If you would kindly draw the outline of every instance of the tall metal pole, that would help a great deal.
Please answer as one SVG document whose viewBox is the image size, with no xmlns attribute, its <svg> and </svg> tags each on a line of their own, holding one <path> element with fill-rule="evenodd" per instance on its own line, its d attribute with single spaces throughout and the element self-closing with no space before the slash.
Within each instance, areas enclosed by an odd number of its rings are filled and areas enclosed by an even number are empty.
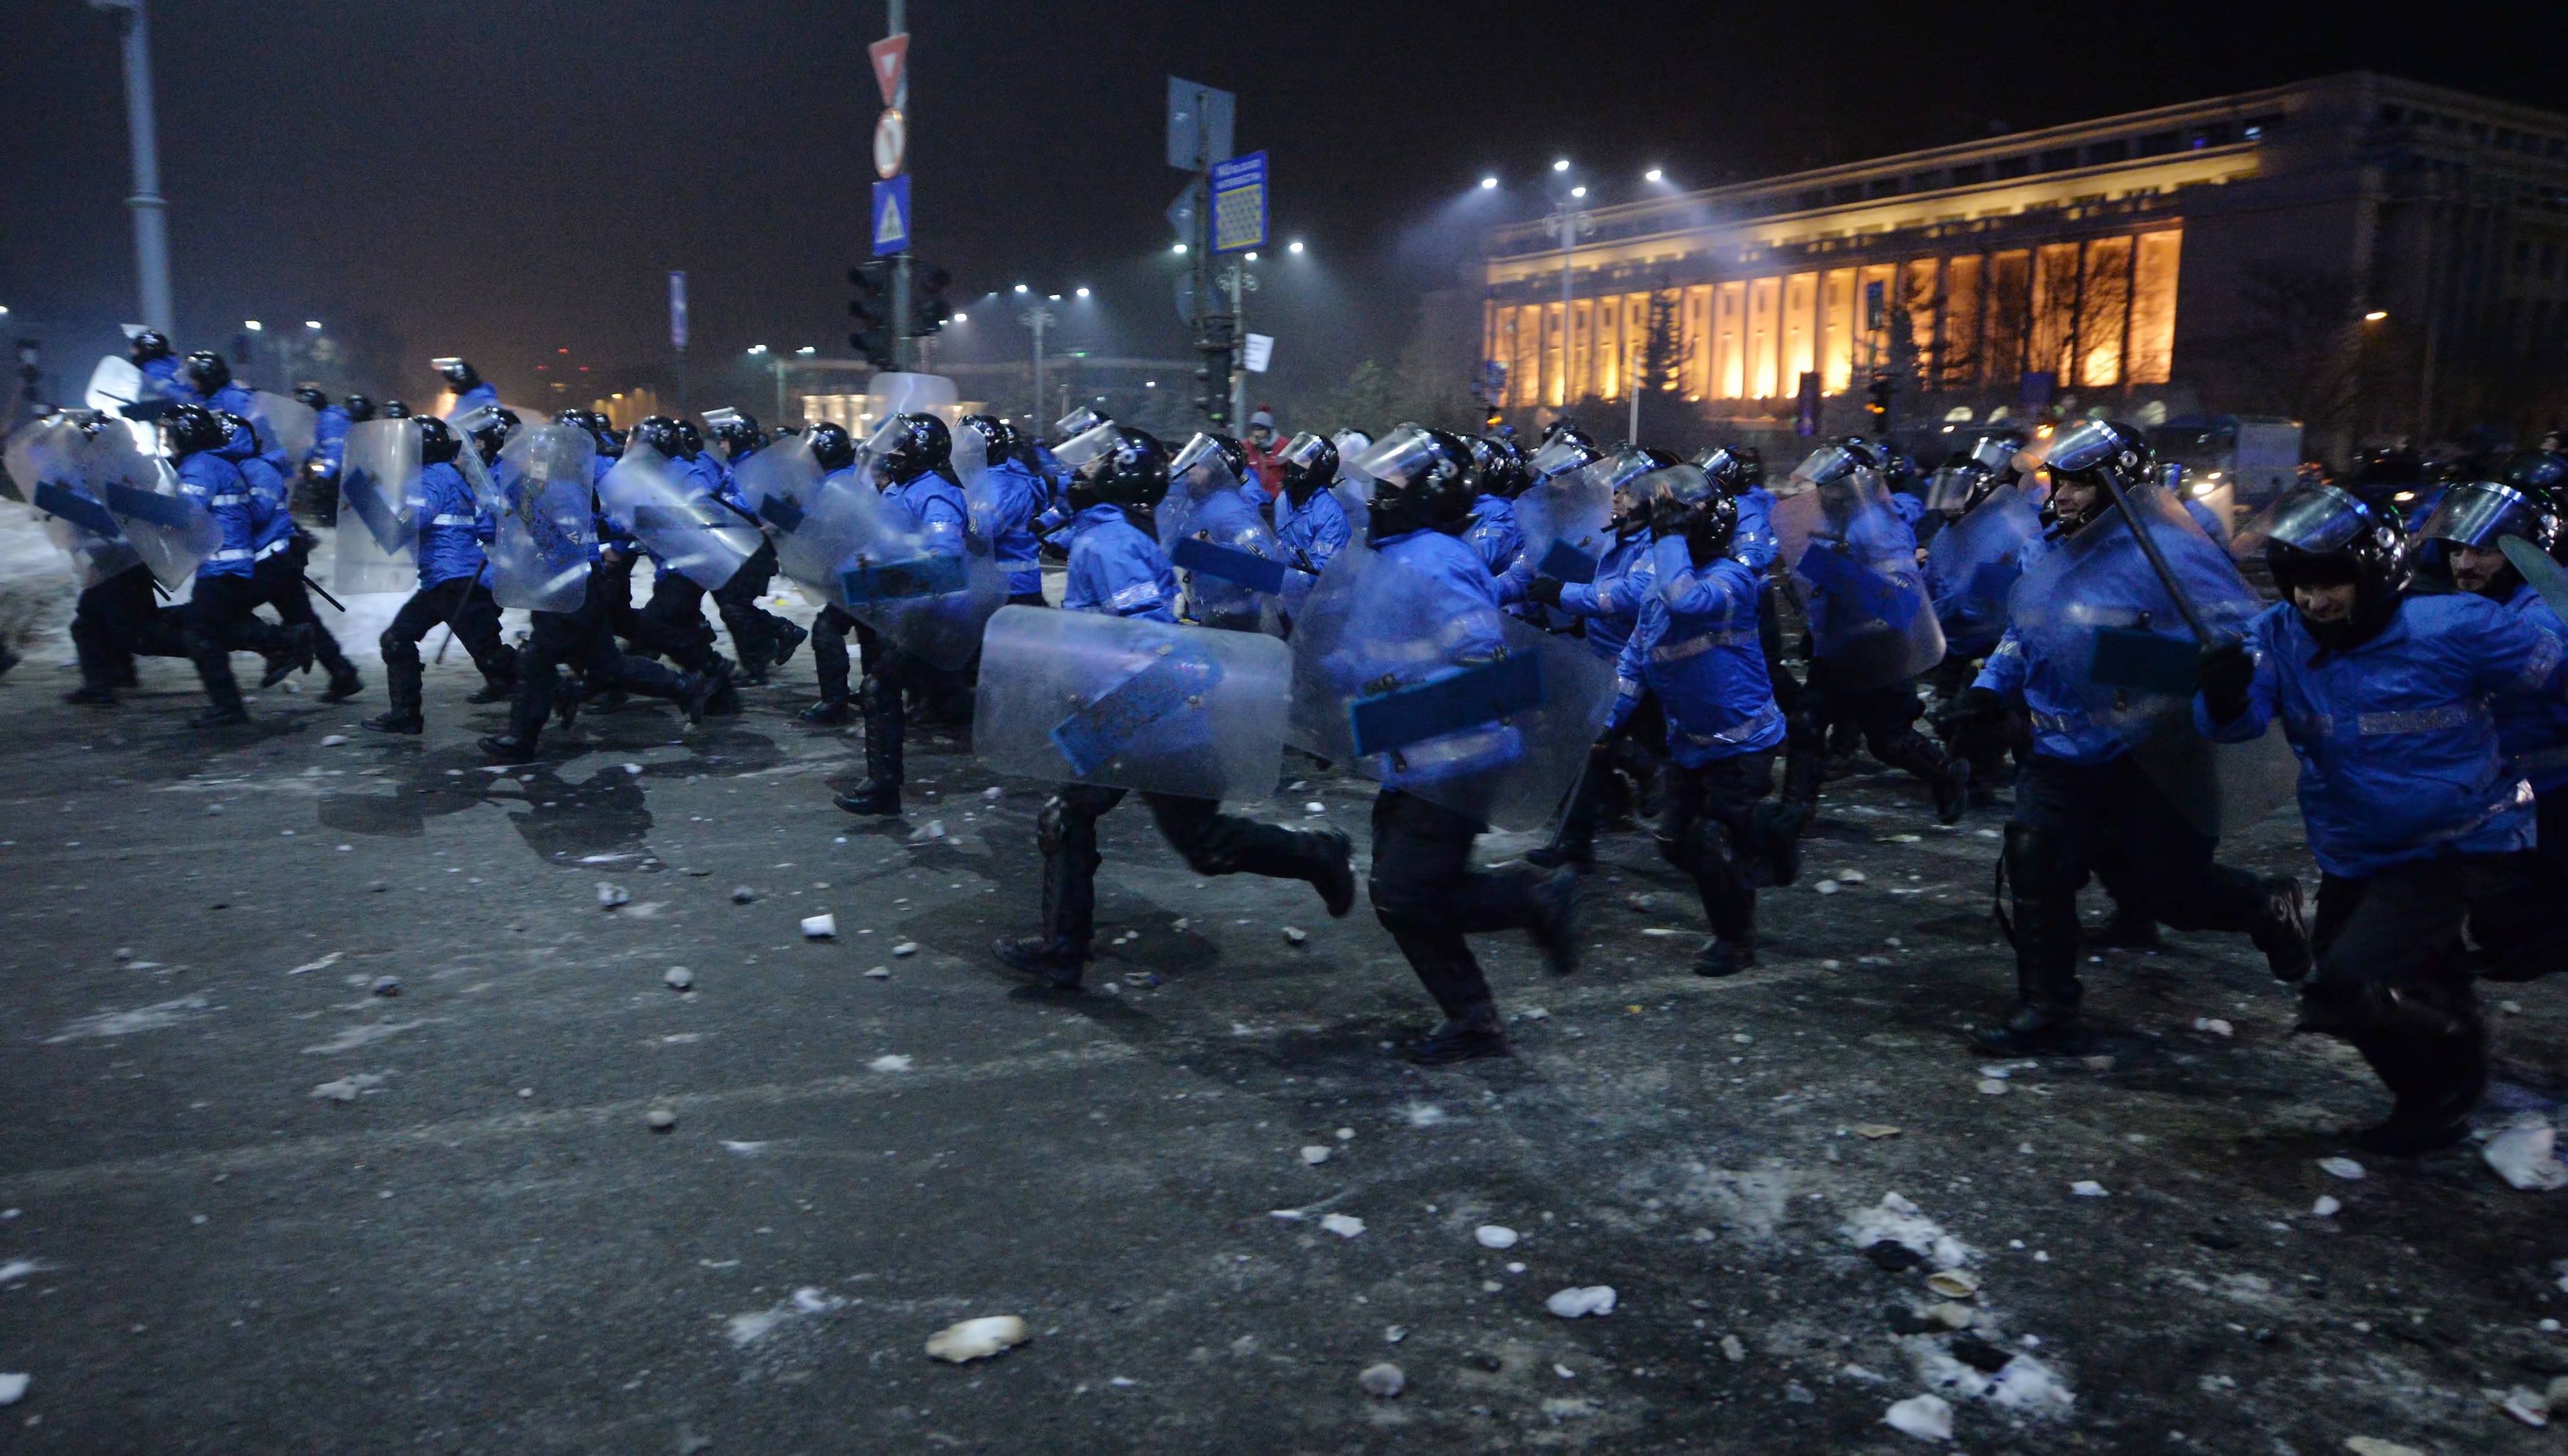
<svg viewBox="0 0 2568 1456">
<path fill-rule="evenodd" d="M 1247 255 L 1243 254 L 1233 265 L 1230 275 L 1230 309 L 1233 316 L 1233 335 L 1242 351 L 1246 346 L 1246 327 L 1244 311 L 1244 290 L 1246 286 Z M 1244 433 L 1247 416 L 1244 354 L 1241 354 L 1241 366 L 1232 371 L 1231 380 L 1229 429 L 1235 433 Z"/>
<path fill-rule="evenodd" d="M 786 415 L 786 364 L 783 356 L 773 359 L 775 375 L 775 413 L 771 421 L 771 425 L 782 426 Z"/>
<path fill-rule="evenodd" d="M 141 324 L 174 333 L 174 310 L 169 273 L 164 200 L 160 191 L 156 120 L 145 0 L 90 0 L 94 8 L 121 12 L 134 192 L 127 200 L 134 216 Z"/>
<path fill-rule="evenodd" d="M 891 282 L 894 368 L 903 371 L 911 370 L 915 354 L 913 339 L 912 256 L 906 245 L 893 258 L 893 274 Z M 887 0 L 887 38 L 906 32 L 906 0 Z M 892 106 L 902 114 L 905 135 L 909 117 L 909 68 L 904 59 L 899 85 Z M 909 236 L 915 238 L 916 222 L 913 192 L 912 215 L 908 220 Z"/>
<path fill-rule="evenodd" d="M 1046 330 L 1057 320 L 1052 312 L 1041 303 L 1031 304 L 1021 319 L 1031 330 L 1033 338 L 1030 423 L 1039 430 L 1045 424 L 1046 368 L 1045 344 Z"/>
</svg>

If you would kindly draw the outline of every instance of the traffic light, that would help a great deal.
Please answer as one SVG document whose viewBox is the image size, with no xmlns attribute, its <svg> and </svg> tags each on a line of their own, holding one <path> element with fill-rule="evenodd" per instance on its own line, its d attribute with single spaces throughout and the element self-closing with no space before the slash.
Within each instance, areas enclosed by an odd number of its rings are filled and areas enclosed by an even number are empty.
<svg viewBox="0 0 2568 1456">
<path fill-rule="evenodd" d="M 1195 372 L 1198 387 L 1197 406 L 1211 425 L 1218 427 L 1229 424 L 1231 385 L 1231 355 L 1227 348 L 1207 347 L 1203 350 L 1205 361 Z"/>
<path fill-rule="evenodd" d="M 940 266 L 930 264 L 918 275 L 917 284 L 920 295 L 916 331 L 918 337 L 939 333 L 952 316 L 952 308 L 944 296 L 952 281 L 950 273 Z"/>
<path fill-rule="evenodd" d="M 848 269 L 847 278 L 854 291 L 847 308 L 855 327 L 847 339 L 854 354 L 882 370 L 894 367 L 889 292 L 890 264 L 876 259 Z"/>
<path fill-rule="evenodd" d="M 1885 373 L 1872 374 L 1868 387 L 1865 409 L 1873 424 L 1876 433 L 1886 433 L 1893 391 L 1893 378 Z"/>
</svg>

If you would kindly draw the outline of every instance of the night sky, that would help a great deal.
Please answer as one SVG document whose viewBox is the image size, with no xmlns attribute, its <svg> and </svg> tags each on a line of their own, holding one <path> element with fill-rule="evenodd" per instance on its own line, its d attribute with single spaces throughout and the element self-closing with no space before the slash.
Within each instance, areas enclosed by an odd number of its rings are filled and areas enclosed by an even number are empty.
<svg viewBox="0 0 2568 1456">
<path fill-rule="evenodd" d="M 2075 7 L 1873 5 L 1644 6 L 1082 3 L 913 0 L 912 157 L 920 252 L 952 270 L 960 307 L 1018 282 L 1097 297 L 1066 305 L 1062 343 L 1121 353 L 1179 353 L 1165 207 L 1185 180 L 1161 155 L 1165 77 L 1172 73 L 1239 93 L 1238 148 L 1271 151 L 1276 237 L 1308 240 L 1304 258 L 1269 255 L 1250 327 L 1279 335 L 1278 387 L 1332 382 L 1359 358 L 1395 354 L 1421 290 L 1450 281 L 1476 227 L 1526 212 L 1550 157 L 1575 157 L 1606 202 L 1637 195 L 1646 166 L 1696 186 L 2185 100 L 2363 67 L 2537 105 L 2559 105 L 2547 32 L 2500 23 L 2499 7 L 2452 7 L 2390 31 L 2254 5 Z M 380 393 L 432 396 L 431 355 L 467 354 L 512 398 L 537 400 L 538 363 L 617 389 L 667 365 L 664 271 L 691 272 L 695 405 L 768 397 L 741 357 L 751 342 L 844 354 L 845 267 L 861 257 L 875 94 L 862 48 L 883 30 L 880 0 L 288 4 L 277 0 L 155 0 L 152 23 L 181 348 L 226 345 L 245 316 L 289 325 L 316 317 L 402 373 L 363 381 Z M 0 81 L 9 124 L 0 150 L 0 299 L 15 334 L 43 337 L 54 390 L 72 393 L 134 306 L 127 140 L 115 22 L 80 0 L 9 0 Z M 1009 308 L 993 308 L 938 342 L 955 357 L 1020 357 L 1028 339 Z"/>
</svg>

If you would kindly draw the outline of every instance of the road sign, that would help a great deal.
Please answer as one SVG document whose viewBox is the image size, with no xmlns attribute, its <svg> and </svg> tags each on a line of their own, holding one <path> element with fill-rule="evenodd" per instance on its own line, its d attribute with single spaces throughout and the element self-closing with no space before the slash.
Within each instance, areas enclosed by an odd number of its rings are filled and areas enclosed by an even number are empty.
<svg viewBox="0 0 2568 1456">
<path fill-rule="evenodd" d="M 673 348 L 684 351 L 688 343 L 688 310 L 685 271 L 668 272 L 670 329 Z"/>
<path fill-rule="evenodd" d="M 868 51 L 871 67 L 886 107 L 898 107 L 902 101 L 902 92 L 905 82 L 905 61 L 909 35 L 903 32 L 869 44 Z"/>
<path fill-rule="evenodd" d="M 891 108 L 881 114 L 872 140 L 872 155 L 879 176 L 886 179 L 899 175 L 903 170 L 905 158 L 905 121 L 899 109 Z"/>
<path fill-rule="evenodd" d="M 1191 179 L 1163 213 L 1181 243 L 1197 247 L 1204 245 L 1204 232 L 1202 221 L 1203 182 L 1199 176 Z"/>
<path fill-rule="evenodd" d="M 872 191 L 872 250 L 875 256 L 885 256 L 906 251 L 911 241 L 910 178 L 901 175 L 875 182 Z"/>
<path fill-rule="evenodd" d="M 1263 150 L 1215 164 L 1210 171 L 1213 218 L 1212 245 L 1216 253 L 1262 247 L 1267 238 L 1267 175 L 1266 154 Z"/>
<path fill-rule="evenodd" d="M 1274 337 L 1251 332 L 1245 335 L 1242 356 L 1243 366 L 1248 372 L 1266 373 L 1271 361 L 1274 343 Z"/>
<path fill-rule="evenodd" d="M 1172 77 L 1168 79 L 1167 124 L 1167 164 L 1182 170 L 1198 171 L 1231 156 L 1236 97 L 1230 93 Z"/>
</svg>

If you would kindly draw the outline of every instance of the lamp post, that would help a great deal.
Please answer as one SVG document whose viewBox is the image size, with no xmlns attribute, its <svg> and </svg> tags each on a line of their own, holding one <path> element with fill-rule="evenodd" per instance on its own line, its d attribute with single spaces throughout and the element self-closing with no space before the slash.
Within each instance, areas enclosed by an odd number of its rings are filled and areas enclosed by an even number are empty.
<svg viewBox="0 0 2568 1456">
<path fill-rule="evenodd" d="M 1558 379 L 1563 409 L 1569 404 L 1568 380 L 1570 368 L 1570 347 L 1574 254 L 1577 238 L 1594 234 L 1597 225 L 1593 211 L 1582 205 L 1587 188 L 1583 184 L 1574 186 L 1564 195 L 1555 197 L 1555 207 L 1545 218 L 1545 233 L 1559 241 L 1562 254 L 1561 272 L 1563 309 L 1561 359 Z M 1554 163 L 1555 172 L 1567 172 L 1567 161 Z"/>
<path fill-rule="evenodd" d="M 94 9 L 121 12 L 125 74 L 134 190 L 127 200 L 134 219 L 142 324 L 174 334 L 174 311 L 169 276 L 164 199 L 160 194 L 146 0 L 89 0 Z"/>
<path fill-rule="evenodd" d="M 1257 291 L 1261 284 L 1246 266 L 1257 261 L 1257 251 L 1251 250 L 1246 252 L 1222 274 L 1217 285 L 1227 289 L 1235 336 L 1244 352 L 1247 333 L 1243 294 Z M 1230 429 L 1243 430 L 1246 417 L 1246 369 L 1244 365 L 1231 375 Z"/>
<path fill-rule="evenodd" d="M 1032 332 L 1033 340 L 1032 367 L 1032 403 L 1029 421 L 1038 429 L 1042 428 L 1045 409 L 1046 381 L 1045 339 L 1047 330 L 1058 322 L 1057 316 L 1044 302 L 1034 302 L 1018 317 Z"/>
</svg>

